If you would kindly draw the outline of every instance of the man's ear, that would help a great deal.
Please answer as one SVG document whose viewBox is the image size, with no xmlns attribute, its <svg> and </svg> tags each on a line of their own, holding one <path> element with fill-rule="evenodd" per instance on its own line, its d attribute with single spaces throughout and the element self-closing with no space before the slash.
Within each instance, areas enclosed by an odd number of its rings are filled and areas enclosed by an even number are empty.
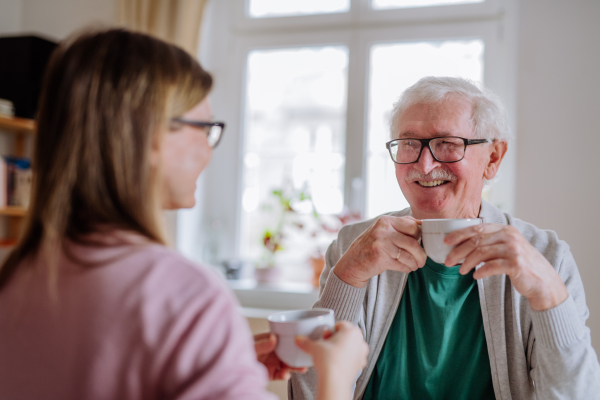
<svg viewBox="0 0 600 400">
<path fill-rule="evenodd" d="M 508 145 L 507 141 L 503 140 L 497 140 L 492 143 L 491 150 L 488 163 L 484 171 L 484 179 L 490 180 L 494 178 L 507 151 Z"/>
</svg>

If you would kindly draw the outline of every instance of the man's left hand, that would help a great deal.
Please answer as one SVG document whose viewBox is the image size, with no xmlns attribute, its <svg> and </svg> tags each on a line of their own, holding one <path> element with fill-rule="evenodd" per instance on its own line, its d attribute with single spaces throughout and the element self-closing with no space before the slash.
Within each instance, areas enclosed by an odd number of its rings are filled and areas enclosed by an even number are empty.
<svg viewBox="0 0 600 400">
<path fill-rule="evenodd" d="M 307 371 L 307 368 L 293 368 L 288 366 L 278 358 L 274 351 L 277 343 L 277 339 L 275 335 L 269 332 L 260 334 L 254 336 L 255 349 L 257 356 L 257 360 L 267 368 L 270 380 L 286 380 L 290 378 L 290 372 L 299 372 L 303 373 Z"/>
<path fill-rule="evenodd" d="M 568 295 L 567 289 L 556 271 L 543 255 L 534 248 L 521 234 L 516 228 L 507 225 L 493 224 L 481 224 L 452 232 L 444 238 L 445 244 L 455 247 L 446 258 L 445 265 L 452 266 L 458 264 L 460 260 L 465 259 L 460 268 L 461 274 L 466 274 L 481 263 L 485 263 L 482 267 L 475 271 L 473 277 L 479 279 L 494 275 L 506 274 L 517 291 L 527 298 L 533 310 L 540 311 L 552 308 L 560 304 L 567 299 Z"/>
</svg>

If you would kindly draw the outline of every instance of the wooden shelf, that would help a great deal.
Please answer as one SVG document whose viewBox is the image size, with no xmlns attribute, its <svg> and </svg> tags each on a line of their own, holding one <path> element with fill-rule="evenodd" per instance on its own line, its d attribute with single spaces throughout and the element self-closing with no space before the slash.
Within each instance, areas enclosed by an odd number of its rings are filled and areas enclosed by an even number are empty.
<svg viewBox="0 0 600 400">
<path fill-rule="evenodd" d="M 0 133 L 13 135 L 12 148 L 3 150 L 8 150 L 8 154 L 19 157 L 27 157 L 31 151 L 31 147 L 27 145 L 33 139 L 37 129 L 37 125 L 35 120 L 16 117 L 0 114 Z M 28 211 L 22 207 L 6 206 L 8 207 L 0 207 L 0 220 L 6 227 L 6 238 L 0 238 L 0 249 L 10 247 L 16 243 L 21 231 L 24 218 Z"/>
<path fill-rule="evenodd" d="M 27 209 L 21 207 L 7 206 L 9 207 L 4 207 L 0 208 L 0 215 L 4 216 L 23 217 L 27 214 Z"/>
<path fill-rule="evenodd" d="M 36 129 L 36 125 L 35 120 L 16 117 L 12 117 L 0 114 L 0 130 L 11 131 L 9 132 L 19 133 L 34 134 Z"/>
</svg>

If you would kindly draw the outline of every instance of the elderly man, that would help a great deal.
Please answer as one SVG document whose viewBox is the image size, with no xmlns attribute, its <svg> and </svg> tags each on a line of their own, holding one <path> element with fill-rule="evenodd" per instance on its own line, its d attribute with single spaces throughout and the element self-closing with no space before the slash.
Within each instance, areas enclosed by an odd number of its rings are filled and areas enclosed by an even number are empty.
<svg viewBox="0 0 600 400">
<path fill-rule="evenodd" d="M 397 181 L 411 207 L 364 222 L 344 227 L 329 248 L 320 282 L 320 297 L 315 306 L 334 309 L 338 319 L 354 321 L 361 328 L 370 348 L 367 365 L 355 384 L 354 399 L 600 399 L 600 366 L 585 323 L 588 314 L 582 282 L 568 245 L 552 231 L 542 230 L 502 212 L 480 198 L 484 182 L 495 177 L 507 149 L 508 131 L 502 107 L 491 93 L 484 93 L 468 81 L 458 78 L 439 78 L 427 77 L 406 90 L 394 108 L 391 126 L 392 140 L 387 145 L 396 169 Z M 453 232 L 445 237 L 445 244 L 455 246 L 443 264 L 437 264 L 427 257 L 420 243 L 420 220 L 425 219 L 482 217 L 483 224 Z M 290 400 L 315 398 L 316 378 L 313 370 L 304 375 L 293 375 L 289 388 Z"/>
</svg>

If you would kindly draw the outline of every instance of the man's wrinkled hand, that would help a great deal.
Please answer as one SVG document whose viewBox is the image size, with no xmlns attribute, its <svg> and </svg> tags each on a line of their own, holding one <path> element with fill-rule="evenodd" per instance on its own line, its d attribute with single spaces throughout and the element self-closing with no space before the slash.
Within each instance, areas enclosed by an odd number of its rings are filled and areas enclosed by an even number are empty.
<svg viewBox="0 0 600 400">
<path fill-rule="evenodd" d="M 364 232 L 355 240 L 335 266 L 334 272 L 337 277 L 348 284 L 357 287 L 365 287 L 369 279 L 387 270 L 394 270 L 409 273 L 423 267 L 426 261 L 426 255 L 418 240 L 421 236 L 420 221 L 410 216 L 403 217 L 381 216 Z"/>
<path fill-rule="evenodd" d="M 445 265 L 452 266 L 465 259 L 460 268 L 461 274 L 466 274 L 481 263 L 486 263 L 474 272 L 474 279 L 480 279 L 494 275 L 506 274 L 517 291 L 527 299 L 532 309 L 539 311 L 550 309 L 562 303 L 569 296 L 566 287 L 556 271 L 543 255 L 530 244 L 517 229 L 510 225 L 490 224 L 483 224 L 458 230 L 447 235 L 444 240 L 445 244 L 455 247 L 446 258 Z"/>
</svg>

